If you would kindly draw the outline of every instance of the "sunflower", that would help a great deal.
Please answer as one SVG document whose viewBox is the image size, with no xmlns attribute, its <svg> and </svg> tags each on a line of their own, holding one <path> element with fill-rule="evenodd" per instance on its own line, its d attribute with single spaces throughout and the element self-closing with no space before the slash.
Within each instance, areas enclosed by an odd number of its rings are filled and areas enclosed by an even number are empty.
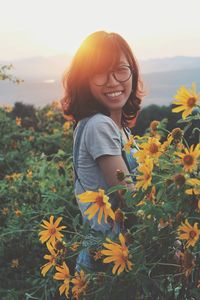
<svg viewBox="0 0 200 300">
<path fill-rule="evenodd" d="M 161 143 L 160 143 L 158 138 L 154 137 L 150 137 L 146 143 L 143 143 L 139 145 L 139 146 L 141 150 L 137 152 L 133 155 L 138 161 L 138 162 L 143 163 L 145 162 L 146 158 L 150 158 L 156 160 L 159 158 L 162 153 L 161 151 L 162 151 Z"/>
<path fill-rule="evenodd" d="M 16 124 L 17 126 L 21 126 L 22 120 L 20 117 L 16 117 Z"/>
<path fill-rule="evenodd" d="M 12 259 L 11 264 L 11 268 L 18 268 L 19 266 L 19 259 Z"/>
<path fill-rule="evenodd" d="M 6 105 L 4 105 L 3 108 L 5 112 L 9 113 L 13 111 L 13 106 L 8 104 Z"/>
<path fill-rule="evenodd" d="M 62 280 L 64 281 L 62 285 L 61 285 L 59 289 L 60 295 L 62 295 L 65 291 L 65 295 L 67 299 L 68 297 L 69 286 L 70 278 L 69 269 L 65 262 L 64 261 L 62 266 L 56 266 L 56 270 L 59 272 L 55 273 L 55 274 L 53 278 L 57 280 Z"/>
<path fill-rule="evenodd" d="M 135 176 L 137 181 L 135 187 L 137 189 L 143 188 L 145 191 L 147 188 L 151 183 L 152 178 L 153 162 L 151 159 L 146 159 L 144 164 L 140 165 L 139 166 L 137 169 L 142 175 Z"/>
<path fill-rule="evenodd" d="M 75 242 L 71 245 L 70 249 L 74 252 L 79 248 L 80 244 L 80 242 Z"/>
<path fill-rule="evenodd" d="M 108 216 L 115 220 L 115 216 L 113 211 L 109 202 L 109 197 L 104 194 L 104 190 L 100 189 L 97 191 L 99 192 L 87 191 L 77 196 L 82 203 L 93 203 L 84 213 L 84 215 L 88 215 L 88 219 L 91 220 L 96 214 L 98 211 L 98 223 L 100 224 L 102 219 L 103 213 L 104 215 L 104 217 L 106 224 Z"/>
<path fill-rule="evenodd" d="M 135 157 L 137 161 L 139 163 L 144 163 L 147 157 L 147 155 L 146 151 L 145 151 L 141 149 L 140 150 L 134 153 L 133 155 L 134 159 Z"/>
<path fill-rule="evenodd" d="M 133 148 L 133 144 L 134 140 L 133 135 L 130 135 L 129 137 L 129 141 L 128 139 L 127 143 L 125 143 L 123 148 L 125 152 L 130 153 L 131 149 Z"/>
<path fill-rule="evenodd" d="M 187 179 L 186 183 L 192 187 L 190 189 L 186 189 L 185 192 L 186 194 L 191 195 L 200 195 L 200 188 L 197 187 L 200 186 L 200 180 L 196 178 L 189 178 L 191 179 Z"/>
<path fill-rule="evenodd" d="M 194 107 L 198 105 L 198 100 L 200 97 L 200 93 L 198 94 L 197 95 L 196 89 L 196 85 L 194 82 L 192 85 L 192 89 L 190 90 L 185 88 L 187 87 L 183 86 L 178 90 L 176 95 L 174 97 L 176 100 L 172 102 L 173 104 L 178 105 L 178 106 L 172 109 L 172 113 L 173 112 L 177 113 L 183 111 L 182 116 L 183 120 L 184 119 L 189 115 L 191 114 Z"/>
<path fill-rule="evenodd" d="M 41 226 L 46 229 L 44 230 L 39 232 L 40 237 L 41 235 L 40 240 L 43 243 L 47 242 L 51 243 L 54 247 L 56 239 L 59 240 L 61 240 L 63 236 L 64 235 L 59 232 L 63 229 L 67 227 L 66 226 L 62 226 L 58 227 L 58 226 L 62 219 L 62 217 L 59 217 L 53 224 L 54 216 L 50 216 L 50 221 L 43 220 L 43 223 L 45 224 L 41 224 Z"/>
<path fill-rule="evenodd" d="M 80 273 L 76 272 L 75 271 L 75 276 L 71 281 L 74 285 L 72 289 L 72 293 L 73 297 L 77 300 L 79 299 L 79 296 L 81 296 L 85 293 L 87 286 L 87 279 L 85 274 L 83 270 L 81 270 Z"/>
<path fill-rule="evenodd" d="M 124 271 L 128 271 L 132 269 L 133 264 L 129 259 L 129 252 L 127 247 L 125 244 L 125 239 L 124 237 L 120 232 L 119 237 L 119 238 L 121 245 L 118 244 L 112 241 L 108 238 L 106 238 L 106 239 L 108 243 L 103 243 L 103 246 L 107 249 L 101 250 L 101 252 L 102 254 L 108 256 L 103 261 L 103 263 L 107 263 L 114 262 L 114 266 L 112 270 L 112 272 L 114 275 L 117 271 L 117 275 L 118 275 Z"/>
<path fill-rule="evenodd" d="M 70 130 L 71 122 L 70 121 L 66 121 L 63 125 L 63 129 L 64 133 L 68 132 L 69 128 Z"/>
<path fill-rule="evenodd" d="M 200 232 L 200 230 L 198 229 L 198 225 L 197 221 L 194 225 L 195 226 L 190 225 L 187 219 L 186 219 L 184 224 L 183 221 L 179 227 L 178 226 L 178 231 L 179 239 L 183 240 L 187 240 L 186 247 L 192 246 L 193 247 L 194 247 L 199 238 Z"/>
<path fill-rule="evenodd" d="M 51 267 L 56 265 L 56 260 L 57 254 L 54 249 L 50 244 L 51 243 L 47 243 L 47 247 L 50 253 L 50 255 L 45 255 L 44 258 L 45 259 L 50 261 L 46 263 L 46 264 L 41 267 L 41 273 L 44 277 L 45 276 L 47 272 L 48 272 Z"/>
<path fill-rule="evenodd" d="M 151 157 L 152 158 L 157 158 L 162 154 L 160 150 L 161 150 L 161 144 L 158 139 L 154 137 L 150 137 L 148 140 L 148 142 L 146 143 L 141 144 L 140 147 L 146 152 L 147 156 Z"/>
<path fill-rule="evenodd" d="M 183 164 L 183 167 L 186 172 L 191 172 L 196 169 L 197 169 L 197 160 L 200 155 L 200 144 L 197 144 L 196 147 L 193 145 L 191 145 L 189 149 L 185 148 L 182 150 L 185 152 L 175 152 L 175 154 L 181 158 L 181 159 L 176 162 L 181 162 L 179 163 Z"/>
<path fill-rule="evenodd" d="M 151 201 L 153 205 L 154 203 L 155 205 L 156 195 L 156 188 L 157 187 L 153 186 L 149 194 L 148 192 L 145 196 L 140 202 L 135 205 L 138 206 L 142 206 L 146 204 L 148 200 L 149 201 Z"/>
</svg>

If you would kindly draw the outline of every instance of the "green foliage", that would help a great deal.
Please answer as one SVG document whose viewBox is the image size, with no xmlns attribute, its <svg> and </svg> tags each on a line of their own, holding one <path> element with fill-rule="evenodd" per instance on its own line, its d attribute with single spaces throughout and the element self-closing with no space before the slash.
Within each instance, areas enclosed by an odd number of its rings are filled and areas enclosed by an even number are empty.
<svg viewBox="0 0 200 300">
<path fill-rule="evenodd" d="M 7 65 L 1 65 L 0 68 L 0 80 L 8 80 L 18 84 L 24 81 L 22 80 L 21 80 L 17 78 L 11 74 L 8 73 L 8 70 L 9 72 L 12 68 L 13 70 L 13 65 L 11 64 Z"/>
<path fill-rule="evenodd" d="M 0 225 L 1 229 L 0 236 L 0 299 L 5 300 L 37 299 L 52 300 L 66 298 L 59 295 L 59 289 L 60 283 L 52 279 L 55 272 L 54 266 L 43 278 L 40 268 L 47 262 L 43 256 L 49 252 L 39 240 L 38 234 L 41 229 L 42 220 L 48 220 L 51 215 L 56 218 L 63 217 L 61 225 L 65 225 L 63 243 L 66 250 L 58 262 L 66 261 L 72 277 L 74 275 L 76 258 L 83 246 L 81 242 L 87 238 L 87 246 L 93 254 L 101 249 L 107 235 L 101 234 L 92 234 L 88 223 L 82 224 L 82 219 L 73 194 L 72 141 L 72 126 L 66 131 L 63 127 L 65 121 L 59 111 L 50 106 L 37 110 L 32 106 L 26 106 L 21 103 L 16 103 L 12 112 L 7 112 L 0 108 Z M 131 242 L 127 243 L 134 266 L 130 272 L 124 272 L 118 276 L 112 274 L 113 263 L 107 264 L 97 263 L 99 272 L 90 272 L 85 268 L 89 280 L 87 292 L 84 299 L 104 300 L 117 299 L 182 300 L 199 299 L 199 290 L 196 286 L 200 276 L 199 272 L 200 264 L 199 258 L 200 248 L 199 242 L 189 251 L 195 259 L 195 264 L 189 276 L 185 276 L 184 271 L 176 256 L 183 250 L 183 244 L 177 246 L 177 227 L 187 218 L 192 224 L 200 221 L 197 198 L 195 195 L 188 196 L 185 192 L 189 185 L 178 186 L 174 180 L 174 176 L 183 172 L 183 168 L 175 162 L 174 152 L 178 151 L 176 142 L 171 144 L 159 159 L 153 170 L 151 185 L 145 190 L 141 188 L 134 194 L 130 193 L 122 184 L 109 190 L 108 195 L 119 190 L 123 191 L 127 207 L 123 211 L 126 217 L 125 223 L 131 236 Z M 137 120 L 147 139 L 151 134 L 149 127 L 151 120 L 160 120 L 157 132 L 161 137 L 163 143 L 170 131 L 168 126 L 172 126 L 169 108 L 159 108 L 154 106 L 141 112 L 142 119 L 147 123 Z M 193 126 L 196 115 L 182 125 L 184 135 L 181 142 L 185 144 L 186 134 L 191 130 L 198 135 L 198 126 Z M 199 169 L 192 173 L 194 178 L 199 177 Z M 152 191 L 153 187 L 157 188 L 154 196 Z M 119 244 L 118 237 L 112 240 Z M 17 125 L 16 118 L 21 118 Z M 145 140 L 138 140 L 138 145 Z M 191 176 L 186 173 L 186 180 Z M 72 249 L 77 242 L 77 249 Z"/>
<path fill-rule="evenodd" d="M 16 104 L 15 108 L 13 112 L 7 113 L 2 109 L 0 109 L 0 128 L 1 132 L 0 143 L 0 225 L 1 229 L 0 238 L 0 279 L 1 283 L 0 298 L 5 300 L 12 299 L 55 299 L 58 295 L 57 283 L 48 279 L 43 279 L 40 274 L 40 266 L 44 264 L 43 256 L 45 254 L 42 246 L 38 241 L 38 237 L 39 225 L 43 219 L 47 218 L 52 214 L 56 216 L 63 216 L 64 223 L 69 224 L 68 229 L 72 228 L 71 222 L 78 211 L 77 207 L 73 202 L 73 182 L 71 151 L 72 132 L 71 128 L 67 133 L 63 131 L 63 125 L 64 121 L 60 112 L 55 112 L 55 121 L 51 118 L 51 125 L 45 127 L 48 121 L 45 115 L 50 107 L 36 112 L 32 107 Z M 36 118 L 36 126 L 28 128 L 23 125 L 23 120 L 27 117 Z M 23 118 L 22 125 L 17 126 L 15 120 L 16 115 Z M 18 110 L 19 106 L 24 110 Z"/>
</svg>

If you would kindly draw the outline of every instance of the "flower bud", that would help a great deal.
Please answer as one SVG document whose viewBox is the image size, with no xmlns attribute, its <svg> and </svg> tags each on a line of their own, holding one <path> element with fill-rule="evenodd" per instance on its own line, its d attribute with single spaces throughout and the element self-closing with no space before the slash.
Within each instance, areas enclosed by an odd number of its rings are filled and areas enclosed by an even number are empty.
<svg viewBox="0 0 200 300">
<path fill-rule="evenodd" d="M 125 175 L 124 172 L 118 169 L 117 168 L 116 173 L 117 178 L 119 181 L 123 181 L 125 179 Z"/>
</svg>

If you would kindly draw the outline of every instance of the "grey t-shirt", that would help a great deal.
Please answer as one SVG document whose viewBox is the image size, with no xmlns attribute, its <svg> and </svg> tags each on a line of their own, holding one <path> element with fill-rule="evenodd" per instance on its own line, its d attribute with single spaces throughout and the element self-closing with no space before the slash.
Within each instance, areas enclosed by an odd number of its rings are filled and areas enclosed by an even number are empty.
<svg viewBox="0 0 200 300">
<path fill-rule="evenodd" d="M 100 113 L 95 115 L 88 118 L 87 122 L 83 130 L 80 140 L 79 153 L 75 167 L 79 178 L 82 184 L 76 179 L 75 186 L 75 195 L 81 194 L 86 191 L 98 191 L 99 188 L 104 189 L 105 191 L 109 188 L 105 180 L 101 170 L 96 160 L 99 157 L 103 155 L 121 155 L 121 137 L 120 132 L 117 126 L 111 118 Z M 103 222 L 103 219 L 101 224 L 97 223 L 97 214 L 90 222 L 91 228 L 97 230 L 105 232 L 105 230 L 109 229 L 110 225 Z M 77 199 L 78 204 L 85 222 L 87 218 L 84 215 L 84 213 L 91 204 L 89 203 L 82 203 Z M 78 124 L 74 132 L 74 144 L 75 144 L 77 133 L 82 122 L 86 121 L 83 118 Z"/>
</svg>

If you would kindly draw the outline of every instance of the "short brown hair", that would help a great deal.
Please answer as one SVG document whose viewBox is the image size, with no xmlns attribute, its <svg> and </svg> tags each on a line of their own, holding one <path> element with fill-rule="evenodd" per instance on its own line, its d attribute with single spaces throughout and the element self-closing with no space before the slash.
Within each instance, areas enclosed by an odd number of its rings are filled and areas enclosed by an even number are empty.
<svg viewBox="0 0 200 300">
<path fill-rule="evenodd" d="M 141 98 L 143 94 L 142 89 L 142 83 L 139 76 L 138 66 L 131 49 L 127 42 L 117 33 L 108 33 L 104 31 L 99 31 L 91 34 L 85 39 L 75 55 L 69 68 L 64 74 L 63 79 L 63 85 L 65 90 L 65 94 L 62 100 L 65 104 L 64 114 L 68 115 L 72 115 L 75 120 L 78 121 L 84 118 L 100 112 L 109 116 L 108 110 L 94 98 L 90 91 L 89 84 L 89 80 L 93 75 L 106 70 L 112 65 L 116 65 L 119 61 L 120 55 L 123 52 L 127 59 L 132 69 L 132 92 L 122 110 L 122 125 L 127 126 L 132 123 L 133 119 L 136 118 L 138 111 L 140 110 Z"/>
</svg>

